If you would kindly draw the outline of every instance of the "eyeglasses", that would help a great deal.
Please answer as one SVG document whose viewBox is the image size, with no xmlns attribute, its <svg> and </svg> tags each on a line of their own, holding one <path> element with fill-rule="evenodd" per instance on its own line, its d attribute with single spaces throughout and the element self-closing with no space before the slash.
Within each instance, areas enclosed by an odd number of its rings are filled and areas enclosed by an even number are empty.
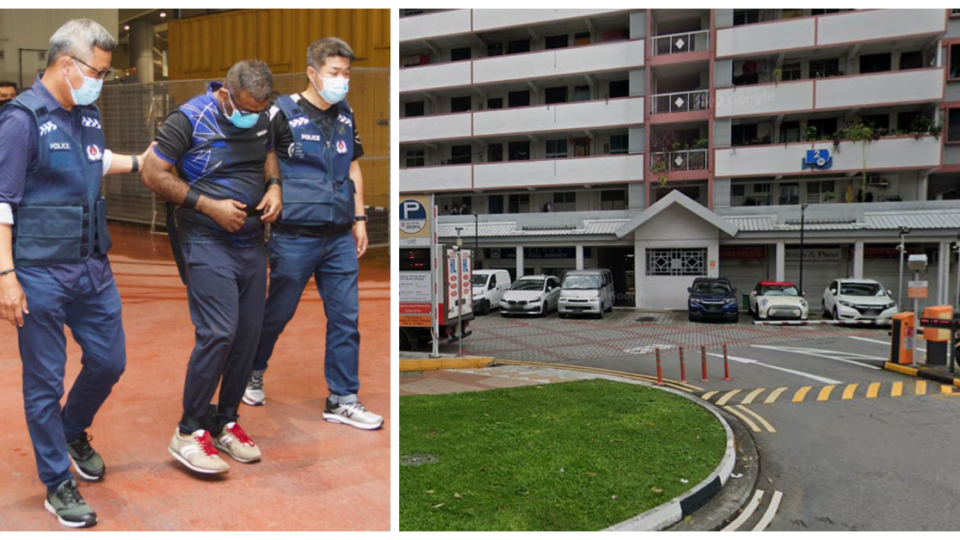
<svg viewBox="0 0 960 540">
<path fill-rule="evenodd" d="M 108 77 L 113 74 L 114 71 L 113 68 L 108 68 L 102 71 L 100 71 L 79 59 L 75 57 L 70 57 L 75 61 L 87 67 L 92 70 L 96 73 L 96 78 L 100 80 L 104 80 Z"/>
</svg>

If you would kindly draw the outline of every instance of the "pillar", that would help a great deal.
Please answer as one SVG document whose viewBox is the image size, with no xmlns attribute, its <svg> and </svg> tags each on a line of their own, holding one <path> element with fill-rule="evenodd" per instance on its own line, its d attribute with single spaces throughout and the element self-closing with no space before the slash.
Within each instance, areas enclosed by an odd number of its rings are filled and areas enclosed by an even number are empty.
<svg viewBox="0 0 960 540">
<path fill-rule="evenodd" d="M 950 286 L 950 268 L 952 255 L 951 250 L 951 243 L 948 241 L 941 241 L 939 245 L 938 262 L 938 305 L 942 305 L 951 304 L 949 292 Z"/>
<path fill-rule="evenodd" d="M 864 269 L 864 241 L 858 241 L 854 243 L 853 260 L 853 279 L 863 279 Z"/>
<path fill-rule="evenodd" d="M 516 270 L 516 274 L 517 280 L 524 275 L 524 250 L 523 246 L 516 246 L 516 263 L 517 265 Z"/>
<path fill-rule="evenodd" d="M 781 241 L 776 244 L 775 262 L 776 266 L 776 270 L 775 272 L 776 276 L 775 280 L 779 282 L 785 281 L 785 242 Z"/>
<path fill-rule="evenodd" d="M 576 245 L 576 270 L 580 270 L 584 269 L 584 250 L 582 245 Z"/>
<path fill-rule="evenodd" d="M 130 22 L 130 33 L 129 37 L 130 47 L 129 61 L 131 66 L 136 68 L 136 75 L 141 83 L 154 83 L 154 32 L 152 23 L 145 19 L 139 19 Z"/>
</svg>

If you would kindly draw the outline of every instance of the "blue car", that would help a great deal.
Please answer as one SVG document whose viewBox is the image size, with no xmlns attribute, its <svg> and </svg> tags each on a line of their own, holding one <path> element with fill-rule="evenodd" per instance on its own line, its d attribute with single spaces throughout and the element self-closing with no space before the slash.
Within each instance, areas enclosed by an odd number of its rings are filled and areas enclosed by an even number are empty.
<svg viewBox="0 0 960 540">
<path fill-rule="evenodd" d="M 688 318 L 692 322 L 710 319 L 739 322 L 739 309 L 736 297 L 736 289 L 727 278 L 696 278 L 691 286 L 687 289 L 689 294 L 688 301 Z"/>
</svg>

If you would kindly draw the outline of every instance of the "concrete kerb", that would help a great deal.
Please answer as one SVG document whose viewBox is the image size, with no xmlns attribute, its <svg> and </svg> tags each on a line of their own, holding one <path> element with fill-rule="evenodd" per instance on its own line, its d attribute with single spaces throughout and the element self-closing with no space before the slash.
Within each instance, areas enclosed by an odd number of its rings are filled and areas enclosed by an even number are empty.
<svg viewBox="0 0 960 540">
<path fill-rule="evenodd" d="M 945 385 L 951 385 L 960 388 L 960 378 L 956 378 L 940 372 L 921 367 L 915 367 L 888 362 L 884 362 L 883 369 L 892 371 L 913 377 L 917 377 Z"/>
<path fill-rule="evenodd" d="M 494 362 L 494 358 L 490 357 L 443 357 L 439 358 L 400 359 L 399 363 L 399 372 L 416 372 L 455 369 L 472 369 L 489 367 Z"/>
</svg>

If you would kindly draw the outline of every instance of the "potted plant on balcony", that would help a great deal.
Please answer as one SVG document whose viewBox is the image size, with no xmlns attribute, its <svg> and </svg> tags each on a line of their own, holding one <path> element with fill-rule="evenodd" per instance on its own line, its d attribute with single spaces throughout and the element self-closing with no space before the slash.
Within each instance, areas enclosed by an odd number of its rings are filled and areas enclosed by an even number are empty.
<svg viewBox="0 0 960 540">
<path fill-rule="evenodd" d="M 812 142 L 819 140 L 818 135 L 818 131 L 816 127 L 808 125 L 806 128 L 805 135 L 807 141 Z"/>
<path fill-rule="evenodd" d="M 871 125 L 866 124 L 859 118 L 855 118 L 842 130 L 835 135 L 834 140 L 834 146 L 839 147 L 839 140 L 848 140 L 854 143 L 860 143 L 861 147 L 862 166 L 861 173 L 862 178 L 861 193 L 867 193 L 867 145 L 871 142 L 879 139 L 885 132 L 886 130 L 875 128 Z"/>
</svg>

